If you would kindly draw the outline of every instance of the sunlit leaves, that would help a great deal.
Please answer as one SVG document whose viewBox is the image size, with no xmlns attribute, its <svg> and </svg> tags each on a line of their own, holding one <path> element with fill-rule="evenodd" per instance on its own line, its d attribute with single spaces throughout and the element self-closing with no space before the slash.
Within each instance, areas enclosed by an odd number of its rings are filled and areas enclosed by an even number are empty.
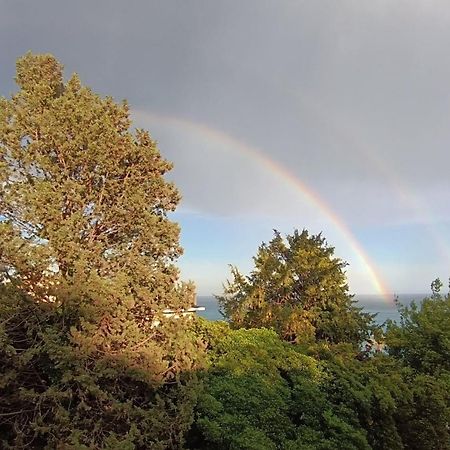
<svg viewBox="0 0 450 450">
<path fill-rule="evenodd" d="M 299 233 L 296 229 L 293 234 L 284 238 L 276 231 L 275 236 L 268 244 L 262 243 L 254 259 L 255 266 L 249 276 L 243 276 L 236 268 L 232 268 L 233 280 L 226 284 L 224 294 L 218 298 L 225 315 L 235 326 L 252 327 L 273 327 L 284 340 L 299 342 L 310 342 L 316 340 L 326 340 L 332 342 L 358 342 L 366 336 L 370 328 L 371 316 L 363 313 L 353 304 L 352 296 L 348 292 L 348 287 L 345 272 L 346 263 L 334 256 L 334 249 L 328 245 L 321 235 L 309 235 L 306 229 Z"/>
</svg>

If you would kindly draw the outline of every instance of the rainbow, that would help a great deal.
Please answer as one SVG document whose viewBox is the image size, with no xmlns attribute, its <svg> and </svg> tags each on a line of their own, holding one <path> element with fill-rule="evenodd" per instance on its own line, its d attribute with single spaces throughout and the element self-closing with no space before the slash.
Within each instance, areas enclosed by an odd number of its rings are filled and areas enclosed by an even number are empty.
<svg viewBox="0 0 450 450">
<path fill-rule="evenodd" d="M 371 166 L 376 168 L 396 194 L 400 201 L 414 213 L 416 219 L 426 226 L 428 235 L 434 240 L 436 250 L 446 264 L 450 265 L 450 248 L 447 241 L 443 238 L 433 221 L 433 213 L 430 207 L 411 194 L 406 182 L 400 178 L 398 171 L 391 164 L 387 164 L 379 155 L 378 149 L 367 141 L 357 126 L 345 117 L 342 111 L 337 112 L 332 110 L 329 105 L 322 104 L 317 96 L 312 97 L 307 91 L 301 91 L 288 87 L 288 82 L 281 85 L 274 84 L 273 87 L 277 88 L 291 99 L 293 98 L 298 101 L 299 105 L 307 111 L 309 115 L 313 114 L 316 118 L 349 147 L 361 154 L 369 161 Z"/>
<path fill-rule="evenodd" d="M 274 174 L 290 185 L 326 216 L 344 238 L 360 261 L 377 292 L 389 303 L 393 302 L 392 292 L 379 274 L 374 264 L 348 226 L 321 197 L 286 168 L 279 163 L 271 159 L 261 150 L 247 144 L 222 131 L 208 126 L 204 124 L 173 116 L 158 114 L 151 112 L 135 110 L 131 115 L 141 123 L 145 121 L 162 124 L 184 129 L 199 134 L 208 139 L 218 142 L 246 155 L 256 161 L 270 172 Z"/>
</svg>

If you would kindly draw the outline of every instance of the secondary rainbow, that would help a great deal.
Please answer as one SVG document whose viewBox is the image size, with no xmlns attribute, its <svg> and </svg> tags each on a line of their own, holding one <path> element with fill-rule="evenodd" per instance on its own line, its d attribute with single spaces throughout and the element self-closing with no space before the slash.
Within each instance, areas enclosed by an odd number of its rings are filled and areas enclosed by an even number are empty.
<svg viewBox="0 0 450 450">
<path fill-rule="evenodd" d="M 307 111 L 309 116 L 313 115 L 327 130 L 335 135 L 338 140 L 345 143 L 346 147 L 350 148 L 363 155 L 372 168 L 376 169 L 397 195 L 398 199 L 414 214 L 417 220 L 425 225 L 428 234 L 434 242 L 436 250 L 446 265 L 450 265 L 450 250 L 449 243 L 439 231 L 435 221 L 433 212 L 429 206 L 411 193 L 405 180 L 402 180 L 398 170 L 394 166 L 391 161 L 387 161 L 380 157 L 379 150 L 364 137 L 361 128 L 348 119 L 342 111 L 334 111 L 329 104 L 323 103 L 317 95 L 313 96 L 306 91 L 288 87 L 288 82 L 281 85 L 272 85 L 291 99 L 295 99 L 301 107 Z"/>
<path fill-rule="evenodd" d="M 345 239 L 362 264 L 373 285 L 378 292 L 387 302 L 392 303 L 393 299 L 391 291 L 378 273 L 374 264 L 348 226 L 316 192 L 315 192 L 286 168 L 279 163 L 271 159 L 261 150 L 247 144 L 222 131 L 212 128 L 201 123 L 174 116 L 165 115 L 144 111 L 134 110 L 133 115 L 139 122 L 148 121 L 185 129 L 192 132 L 197 133 L 206 138 L 219 142 L 247 155 L 271 172 L 276 175 L 296 189 L 310 202 L 324 214 L 334 225 Z"/>
</svg>

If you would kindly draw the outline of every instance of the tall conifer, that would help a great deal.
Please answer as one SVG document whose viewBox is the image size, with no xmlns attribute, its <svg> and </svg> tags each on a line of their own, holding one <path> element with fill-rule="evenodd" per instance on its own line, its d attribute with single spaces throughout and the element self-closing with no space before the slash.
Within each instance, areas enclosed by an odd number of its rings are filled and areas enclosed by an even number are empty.
<svg viewBox="0 0 450 450">
<path fill-rule="evenodd" d="M 357 345 L 370 334 L 373 316 L 363 312 L 357 307 L 349 290 L 345 272 L 346 262 L 334 256 L 334 248 L 329 246 L 321 235 L 309 235 L 305 229 L 301 232 L 296 230 L 284 240 L 279 232 L 275 231 L 275 236 L 268 244 L 264 243 L 260 246 L 254 260 L 254 267 L 249 276 L 244 276 L 233 266 L 232 271 L 233 280 L 225 285 L 224 294 L 218 297 L 222 310 L 233 326 L 246 328 L 261 327 L 274 328 L 284 340 L 299 342 L 324 341 L 333 343 L 348 342 Z"/>
<path fill-rule="evenodd" d="M 155 142 L 145 130 L 132 131 L 127 103 L 117 103 L 110 97 L 102 98 L 83 85 L 76 74 L 64 83 L 62 67 L 53 56 L 29 54 L 18 60 L 16 80 L 20 89 L 11 99 L 0 99 L 0 411 L 0 439 L 4 447 L 27 448 L 177 448 L 191 419 L 193 373 L 200 363 L 198 347 L 186 319 L 164 319 L 162 312 L 167 308 L 179 310 L 193 303 L 193 286 L 179 282 L 175 260 L 181 254 L 178 225 L 168 219 L 167 214 L 175 209 L 180 197 L 176 187 L 163 178 L 172 165 L 161 157 Z"/>
</svg>

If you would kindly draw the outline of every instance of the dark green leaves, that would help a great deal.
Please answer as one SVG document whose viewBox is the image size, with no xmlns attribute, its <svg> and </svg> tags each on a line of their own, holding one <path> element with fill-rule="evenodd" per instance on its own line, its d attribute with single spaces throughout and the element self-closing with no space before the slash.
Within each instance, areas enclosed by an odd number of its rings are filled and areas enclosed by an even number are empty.
<svg viewBox="0 0 450 450">
<path fill-rule="evenodd" d="M 224 313 L 234 326 L 253 327 L 273 327 L 283 339 L 294 342 L 311 342 L 316 340 L 334 342 L 360 342 L 369 333 L 372 317 L 361 312 L 353 303 L 352 297 L 349 293 L 345 273 L 346 263 L 334 256 L 334 251 L 320 234 L 310 236 L 306 230 L 299 233 L 296 229 L 292 235 L 288 235 L 285 240 L 277 231 L 274 238 L 267 244 L 262 243 L 254 259 L 255 267 L 247 278 L 240 274 L 236 267 L 232 269 L 233 280 L 226 285 L 224 294 L 217 297 Z"/>
</svg>

